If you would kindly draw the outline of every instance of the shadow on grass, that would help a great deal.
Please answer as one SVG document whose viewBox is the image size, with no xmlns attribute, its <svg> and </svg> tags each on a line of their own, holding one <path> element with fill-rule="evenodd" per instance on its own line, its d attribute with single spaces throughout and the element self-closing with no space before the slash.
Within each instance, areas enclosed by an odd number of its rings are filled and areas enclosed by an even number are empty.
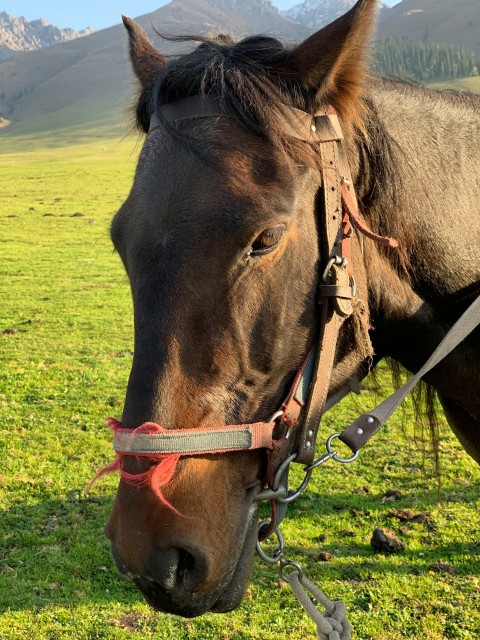
<svg viewBox="0 0 480 640">
<path fill-rule="evenodd" d="M 31 506 L 18 505 L 0 513 L 0 611 L 42 608 L 54 605 L 64 606 L 118 603 L 132 604 L 144 601 L 139 592 L 119 576 L 113 564 L 103 529 L 111 507 L 112 497 L 85 496 L 79 491 L 70 493 L 65 500 L 48 499 Z M 474 532 L 459 528 L 457 541 L 435 544 L 435 529 L 430 530 L 424 525 L 411 525 L 421 536 L 420 544 L 416 542 L 416 549 L 408 550 L 396 556 L 376 555 L 370 546 L 366 534 L 373 531 L 372 524 L 398 529 L 403 524 L 388 518 L 390 508 L 412 508 L 422 511 L 439 504 L 436 492 L 427 492 L 420 496 L 406 496 L 400 502 L 382 504 L 378 496 L 360 495 L 346 491 L 333 493 L 325 498 L 315 493 L 305 497 L 289 510 L 288 520 L 306 536 L 300 520 L 308 520 L 315 549 L 302 547 L 295 543 L 295 531 L 286 536 L 287 556 L 299 561 L 314 578 L 318 575 L 340 580 L 353 581 L 371 580 L 386 575 L 420 575 L 430 572 L 432 564 L 439 562 L 451 563 L 456 576 L 480 573 L 480 544 L 477 539 L 466 541 Z M 480 495 L 480 485 L 473 485 L 463 492 L 454 487 L 445 487 L 443 505 L 463 503 Z M 348 541 L 339 533 L 332 533 L 331 517 L 349 518 L 355 531 Z M 315 541 L 315 529 L 322 526 L 322 518 L 331 519 L 328 543 Z M 335 561 L 321 564 L 317 554 L 323 550 L 331 552 Z M 257 563 L 256 572 L 272 570 Z"/>
<path fill-rule="evenodd" d="M 143 600 L 137 590 L 118 575 L 110 556 L 109 543 L 104 534 L 103 529 L 111 508 L 112 498 L 85 496 L 80 492 L 71 492 L 65 500 L 46 500 L 34 506 L 16 506 L 0 512 L 0 610 L 40 608 L 53 605 L 68 606 L 74 605 L 107 604 L 111 602 L 135 603 Z"/>
<path fill-rule="evenodd" d="M 435 545 L 430 548 L 426 547 L 421 550 L 408 550 L 408 541 L 406 551 L 396 554 L 377 554 L 368 543 L 336 544 L 322 545 L 321 549 L 331 552 L 333 559 L 329 562 L 322 562 L 319 558 L 319 553 L 286 543 L 286 555 L 300 563 L 312 577 L 319 577 L 357 582 L 362 580 L 381 579 L 387 574 L 394 576 L 417 576 L 426 575 L 433 571 L 444 577 L 456 577 L 478 575 L 480 571 L 480 543 L 462 541 L 459 532 L 459 541 Z M 442 569 L 439 563 L 450 569 Z"/>
<path fill-rule="evenodd" d="M 393 509 L 410 509 L 418 512 L 437 507 L 446 507 L 450 504 L 455 505 L 473 503 L 479 499 L 480 493 L 480 482 L 476 482 L 467 486 L 443 486 L 440 492 L 415 489 L 405 491 L 398 500 L 382 500 L 383 494 L 359 493 L 355 491 L 335 491 L 324 496 L 315 488 L 310 494 L 308 489 L 288 511 L 288 519 L 294 519 L 300 517 L 305 517 L 305 514 L 315 514 L 319 516 L 329 516 L 336 514 L 349 513 L 360 518 L 362 514 L 371 515 L 382 515 Z"/>
</svg>

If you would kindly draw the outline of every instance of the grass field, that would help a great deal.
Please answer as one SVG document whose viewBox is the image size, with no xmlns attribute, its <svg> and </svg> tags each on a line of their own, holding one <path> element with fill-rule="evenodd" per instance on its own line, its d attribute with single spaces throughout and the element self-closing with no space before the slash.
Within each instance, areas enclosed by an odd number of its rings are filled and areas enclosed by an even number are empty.
<svg viewBox="0 0 480 640">
<path fill-rule="evenodd" d="M 257 562 L 247 597 L 238 611 L 222 616 L 209 615 L 190 621 L 150 611 L 134 588 L 118 577 L 102 529 L 112 504 L 116 480 L 111 477 L 99 482 L 88 496 L 82 490 L 98 468 L 112 459 L 110 436 L 104 426 L 106 416 L 120 416 L 131 357 L 132 318 L 129 288 L 118 258 L 112 251 L 108 233 L 109 220 L 129 190 L 136 154 L 134 141 L 93 143 L 1 155 L 0 192 L 0 510 L 0 636 L 1 640 L 130 639 L 306 640 L 314 637 L 314 627 L 270 568 Z M 463 452 L 447 428 L 443 425 L 441 442 L 443 485 L 439 501 L 431 459 L 423 461 L 421 437 L 412 440 L 413 409 L 409 404 L 366 449 L 357 463 L 345 469 L 330 463 L 317 473 L 310 491 L 292 508 L 284 527 L 289 555 L 305 566 L 311 576 L 332 598 L 345 600 L 357 639 L 398 640 L 478 639 L 480 627 L 480 470 Z M 348 401 L 325 419 L 325 437 L 374 403 L 374 396 L 388 393 L 389 377 L 386 371 L 379 376 L 382 389 L 370 382 L 374 391 Z M 407 544 L 404 552 L 393 556 L 373 553 L 369 537 L 377 525 L 391 529 Z M 392 518 L 393 508 L 429 513 L 423 523 Z M 387 489 L 400 489 L 404 495 L 397 503 L 381 502 Z M 334 556 L 332 562 L 319 562 L 322 550 Z"/>
<path fill-rule="evenodd" d="M 467 91 L 476 93 L 480 93 L 480 76 L 472 77 L 460 79 L 454 81 L 442 82 L 436 82 L 431 84 L 432 87 L 439 89 L 454 89 L 460 91 Z"/>
</svg>

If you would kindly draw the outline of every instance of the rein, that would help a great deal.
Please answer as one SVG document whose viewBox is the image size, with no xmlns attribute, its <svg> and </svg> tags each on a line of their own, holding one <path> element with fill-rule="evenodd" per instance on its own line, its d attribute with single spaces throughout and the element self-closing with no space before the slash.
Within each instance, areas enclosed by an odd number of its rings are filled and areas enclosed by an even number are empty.
<svg viewBox="0 0 480 640">
<path fill-rule="evenodd" d="M 356 460 L 360 449 L 383 425 L 419 380 L 461 343 L 480 323 L 480 296 L 467 310 L 447 334 L 427 363 L 400 389 L 370 412 L 359 417 L 341 433 L 333 433 L 327 440 L 325 453 L 315 461 L 316 441 L 322 415 L 351 391 L 354 381 L 327 403 L 327 398 L 339 334 L 346 319 L 351 316 L 357 299 L 350 245 L 353 228 L 378 243 L 394 248 L 399 245 L 394 239 L 382 237 L 372 232 L 359 212 L 350 169 L 343 144 L 343 134 L 338 117 L 331 107 L 313 115 L 282 104 L 279 109 L 284 119 L 287 133 L 297 139 L 317 144 L 322 162 L 322 193 L 324 203 L 320 229 L 323 245 L 321 253 L 328 257 L 323 266 L 318 295 L 321 308 L 318 342 L 310 351 L 297 373 L 289 394 L 278 410 L 265 422 L 214 427 L 170 430 L 153 423 L 146 423 L 135 429 L 124 429 L 117 420 L 108 422 L 114 431 L 115 461 L 96 475 L 89 486 L 105 473 L 118 470 L 124 480 L 136 484 L 148 483 L 162 502 L 176 513 L 181 515 L 162 495 L 161 488 L 172 479 L 179 457 L 261 449 L 268 451 L 267 488 L 257 494 L 255 502 L 271 502 L 271 518 L 260 523 L 257 552 L 265 562 L 279 566 L 280 576 L 291 584 L 298 599 L 317 624 L 319 638 L 346 640 L 351 636 L 342 603 L 331 603 L 307 578 L 298 563 L 285 559 L 283 537 L 279 528 L 288 508 L 306 489 L 315 469 L 332 459 L 340 463 L 350 463 Z M 208 118 L 233 117 L 222 100 L 206 96 L 196 96 L 161 106 L 161 118 L 152 115 L 149 133 L 165 125 Z M 146 473 L 130 474 L 123 469 L 124 456 L 141 456 L 155 464 Z M 288 468 L 292 462 L 304 464 L 305 478 L 294 492 L 288 489 Z M 273 534 L 277 537 L 278 547 L 270 557 L 264 552 L 260 543 Z M 353 455 L 346 458 L 339 455 L 334 445 L 337 438 L 349 447 Z M 312 596 L 324 605 L 327 615 L 321 615 L 312 603 Z"/>
</svg>

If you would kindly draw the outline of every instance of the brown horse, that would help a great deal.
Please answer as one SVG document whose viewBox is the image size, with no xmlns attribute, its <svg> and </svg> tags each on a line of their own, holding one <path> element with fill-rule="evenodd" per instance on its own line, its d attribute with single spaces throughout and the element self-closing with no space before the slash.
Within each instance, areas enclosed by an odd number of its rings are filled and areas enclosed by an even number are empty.
<svg viewBox="0 0 480 640">
<path fill-rule="evenodd" d="M 360 0 L 348 14 L 290 50 L 274 39 L 258 35 L 236 43 L 227 37 L 194 39 L 201 44 L 192 52 L 168 60 L 154 48 L 131 19 L 123 19 L 129 34 L 131 61 L 142 88 L 136 109 L 138 126 L 147 133 L 152 119 L 157 122 L 145 140 L 131 193 L 113 220 L 112 237 L 131 281 L 135 320 L 135 351 L 123 415 L 123 426 L 132 429 L 149 420 L 174 430 L 264 420 L 280 405 L 317 332 L 319 271 L 324 263 L 318 222 L 322 185 L 315 145 L 294 138 L 277 105 L 285 105 L 313 114 L 326 105 L 333 106 L 340 117 L 361 212 L 373 232 L 398 239 L 401 252 L 394 252 L 355 232 L 351 241 L 358 295 L 368 307 L 375 358 L 389 357 L 416 372 L 478 290 L 480 233 L 480 98 L 469 95 L 437 92 L 410 84 L 367 76 L 365 66 L 377 1 Z M 162 493 L 178 512 L 157 498 L 150 486 L 138 487 L 122 480 L 106 530 L 119 571 L 135 583 L 155 609 L 187 616 L 233 610 L 241 600 L 251 570 L 257 536 L 256 495 L 264 483 L 266 453 L 256 451 L 184 457 Z M 468 453 L 480 462 L 480 352 L 478 331 L 426 377 L 428 384 L 437 390 L 449 422 Z M 353 319 L 342 326 L 330 388 L 332 394 L 368 368 Z M 162 116 L 162 106 L 203 94 L 221 99 L 232 116 L 172 121 Z M 143 458 L 129 456 L 125 461 L 125 471 L 137 475 L 152 465 Z"/>
</svg>

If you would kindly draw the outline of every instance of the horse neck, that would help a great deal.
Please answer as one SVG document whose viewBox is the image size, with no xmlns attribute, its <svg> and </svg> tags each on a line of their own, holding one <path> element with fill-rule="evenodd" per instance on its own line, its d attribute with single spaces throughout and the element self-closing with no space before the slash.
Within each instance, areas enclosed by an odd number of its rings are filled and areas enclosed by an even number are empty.
<svg viewBox="0 0 480 640">
<path fill-rule="evenodd" d="M 475 137 L 480 109 L 480 98 L 443 94 L 413 85 L 373 79 L 369 88 L 377 133 L 372 137 L 370 153 L 360 146 L 358 153 L 357 172 L 358 189 L 366 217 L 377 224 L 387 224 L 396 219 L 404 222 L 405 234 L 398 225 L 400 236 L 396 239 L 406 244 L 406 252 L 410 263 L 408 276 L 395 266 L 395 259 L 389 253 L 381 252 L 370 242 L 365 242 L 365 260 L 369 284 L 369 295 L 375 327 L 374 337 L 377 354 L 392 356 L 410 369 L 416 369 L 438 342 L 456 311 L 450 302 L 458 293 L 480 280 L 477 251 L 480 234 L 480 217 L 477 210 L 480 197 L 480 150 Z M 379 132 L 385 136 L 393 152 L 391 157 L 384 160 L 392 165 L 381 176 L 371 160 L 374 156 Z M 396 200 L 391 198 L 392 175 L 397 179 Z M 370 195 L 376 182 L 375 196 Z"/>
<path fill-rule="evenodd" d="M 382 163 L 391 165 L 381 176 L 368 157 L 365 175 L 369 188 L 374 185 L 375 197 L 365 189 L 365 183 L 360 185 L 360 198 L 367 196 L 364 206 L 365 216 L 370 217 L 374 224 L 385 225 L 387 231 L 398 232 L 412 265 L 411 276 L 416 289 L 427 299 L 452 294 L 478 279 L 478 258 L 472 237 L 480 238 L 480 217 L 477 212 L 480 199 L 480 148 L 478 144 L 478 119 L 480 115 L 480 97 L 445 94 L 400 82 L 376 80 L 372 81 L 370 94 L 374 106 L 377 130 L 371 143 L 374 157 L 380 130 L 392 151 L 392 156 L 382 158 Z M 461 273 L 452 274 L 452 266 L 457 261 L 462 263 Z M 392 199 L 392 187 L 396 192 Z M 385 149 L 377 150 L 380 155 Z"/>
</svg>

